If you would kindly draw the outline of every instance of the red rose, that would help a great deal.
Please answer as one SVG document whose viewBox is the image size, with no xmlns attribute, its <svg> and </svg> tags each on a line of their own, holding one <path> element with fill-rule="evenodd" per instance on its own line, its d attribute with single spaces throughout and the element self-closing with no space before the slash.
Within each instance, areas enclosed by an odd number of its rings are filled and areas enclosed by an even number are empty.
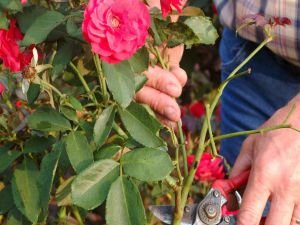
<svg viewBox="0 0 300 225">
<path fill-rule="evenodd" d="M 169 16 L 167 15 L 172 12 L 172 7 L 174 7 L 178 12 L 182 12 L 182 8 L 181 10 L 182 4 L 182 0 L 160 0 L 161 8 L 163 17 Z"/>
<path fill-rule="evenodd" d="M 92 51 L 100 55 L 103 60 L 112 63 L 117 63 L 123 60 L 129 59 L 140 47 L 144 45 L 148 34 L 148 29 L 150 26 L 150 16 L 146 5 L 139 0 L 90 0 L 86 9 L 85 9 L 82 27 L 83 34 L 85 38 L 91 45 Z"/>
<path fill-rule="evenodd" d="M 222 162 L 222 158 L 220 157 L 213 158 L 211 154 L 210 154 L 206 152 L 202 155 L 200 162 L 200 164 L 196 171 L 195 178 L 195 180 L 203 181 L 207 181 L 211 182 L 217 179 L 221 179 L 224 178 L 225 174 L 224 169 Z M 187 157 L 188 165 L 191 166 L 195 157 L 194 155 L 190 155 Z"/>
<path fill-rule="evenodd" d="M 3 62 L 4 66 L 14 72 L 20 71 L 31 62 L 27 60 L 24 59 L 28 56 L 24 55 L 25 54 L 20 51 L 19 43 L 23 38 L 23 36 L 19 29 L 16 25 L 16 21 L 11 19 L 10 24 L 10 25 L 8 30 L 0 29 L 0 58 Z M 31 54 L 30 59 L 32 57 L 32 53 L 28 53 Z"/>
<path fill-rule="evenodd" d="M 21 108 L 22 105 L 22 101 L 21 100 L 17 100 L 15 104 L 16 108 Z"/>
<path fill-rule="evenodd" d="M 199 118 L 205 115 L 205 107 L 203 102 L 202 101 L 198 101 L 196 102 L 191 105 L 190 106 L 190 114 L 197 118 Z"/>
</svg>

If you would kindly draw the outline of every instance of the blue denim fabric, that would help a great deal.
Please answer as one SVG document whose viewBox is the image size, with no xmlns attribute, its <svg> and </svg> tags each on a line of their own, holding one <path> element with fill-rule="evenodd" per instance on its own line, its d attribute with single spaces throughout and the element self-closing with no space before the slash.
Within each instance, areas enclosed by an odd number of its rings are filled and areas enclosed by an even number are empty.
<svg viewBox="0 0 300 225">
<path fill-rule="evenodd" d="M 231 81 L 225 89 L 221 99 L 221 116 L 222 120 L 221 131 L 223 134 L 240 131 L 248 130 L 257 128 L 269 118 L 278 109 L 283 106 L 300 91 L 300 68 L 292 65 L 277 56 L 265 47 L 244 67 L 241 71 L 251 68 L 251 75 L 242 76 Z M 224 80 L 258 45 L 236 36 L 234 31 L 225 28 L 223 34 L 220 49 L 220 53 L 222 61 L 222 79 Z M 246 137 L 242 136 L 233 138 L 226 139 L 221 142 L 221 153 L 230 164 L 233 165 L 238 155 L 243 141 Z"/>
</svg>

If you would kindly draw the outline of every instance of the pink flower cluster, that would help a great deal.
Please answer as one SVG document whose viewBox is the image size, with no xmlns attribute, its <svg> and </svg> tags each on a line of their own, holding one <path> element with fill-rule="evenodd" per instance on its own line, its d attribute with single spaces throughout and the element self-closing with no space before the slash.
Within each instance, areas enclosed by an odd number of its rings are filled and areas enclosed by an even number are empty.
<svg viewBox="0 0 300 225">
<path fill-rule="evenodd" d="M 212 182 L 217 179 L 223 179 L 225 176 L 224 168 L 222 162 L 222 158 L 220 157 L 213 158 L 211 154 L 210 154 L 206 152 L 202 155 L 200 162 L 200 164 L 196 171 L 195 178 L 193 179 L 198 180 L 204 182 Z M 187 157 L 188 165 L 191 166 L 195 157 L 194 155 L 190 155 Z"/>
<path fill-rule="evenodd" d="M 139 0 L 90 0 L 84 13 L 84 18 L 82 26 L 83 34 L 85 38 L 91 45 L 92 51 L 100 55 L 103 60 L 109 63 L 117 63 L 123 60 L 129 59 L 138 49 L 144 45 L 148 34 L 148 29 L 150 26 L 150 16 L 146 5 Z"/>
<path fill-rule="evenodd" d="M 8 30 L 0 29 L 0 58 L 3 62 L 3 65 L 11 71 L 13 72 L 22 71 L 25 66 L 29 65 L 32 57 L 32 54 L 30 50 L 29 50 L 22 52 L 20 50 L 19 43 L 23 38 L 23 36 L 19 29 L 16 25 L 16 21 L 11 19 L 10 24 L 10 25 Z"/>
<path fill-rule="evenodd" d="M 172 12 L 172 7 L 173 7 L 179 12 L 183 11 L 182 10 L 182 0 L 160 0 L 161 8 L 163 17 L 169 16 L 167 15 Z"/>
</svg>

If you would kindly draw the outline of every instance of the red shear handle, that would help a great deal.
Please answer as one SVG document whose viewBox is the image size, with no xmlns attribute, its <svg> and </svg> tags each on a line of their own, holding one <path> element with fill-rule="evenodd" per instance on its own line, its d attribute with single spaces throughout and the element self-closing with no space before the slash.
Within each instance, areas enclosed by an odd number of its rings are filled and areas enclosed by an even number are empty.
<svg viewBox="0 0 300 225">
<path fill-rule="evenodd" d="M 234 191 L 247 183 L 250 171 L 251 170 L 247 170 L 239 175 L 229 179 L 216 180 L 213 184 L 211 188 L 218 189 L 224 197 L 227 197 L 228 194 L 233 192 Z"/>
</svg>

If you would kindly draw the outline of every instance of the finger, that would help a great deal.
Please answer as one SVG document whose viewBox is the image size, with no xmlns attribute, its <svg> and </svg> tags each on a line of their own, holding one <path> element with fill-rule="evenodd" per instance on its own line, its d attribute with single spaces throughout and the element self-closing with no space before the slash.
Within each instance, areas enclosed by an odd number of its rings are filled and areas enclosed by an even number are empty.
<svg viewBox="0 0 300 225">
<path fill-rule="evenodd" d="M 171 128 L 176 131 L 177 129 L 177 123 L 176 123 L 173 121 L 166 119 L 167 118 L 159 114 L 156 114 L 157 117 L 161 123 L 170 128 Z"/>
<path fill-rule="evenodd" d="M 149 105 L 151 108 L 162 116 L 169 120 L 176 122 L 180 119 L 180 109 L 175 99 L 157 90 L 147 86 L 144 86 L 136 95 L 135 97 L 136 101 Z"/>
<path fill-rule="evenodd" d="M 241 149 L 239 156 L 238 156 L 234 165 L 231 171 L 230 176 L 230 177 L 234 177 L 237 176 L 243 172 L 251 167 L 252 162 L 253 152 L 255 140 L 255 136 L 249 136 L 243 143 Z"/>
<path fill-rule="evenodd" d="M 170 67 L 175 66 L 179 66 L 179 64 L 183 55 L 184 51 L 184 45 L 182 44 L 173 48 L 167 48 L 165 54 L 165 58 L 169 59 L 168 62 L 168 63 Z"/>
<path fill-rule="evenodd" d="M 291 222 L 290 224 L 293 225 L 299 225 L 300 223 L 300 205 L 296 205 L 294 208 L 292 217 Z"/>
<path fill-rule="evenodd" d="M 148 78 L 146 85 L 165 93 L 165 94 L 169 95 L 173 97 L 178 97 L 180 96 L 182 91 L 182 87 L 179 81 L 176 76 L 170 72 L 162 69 L 160 67 L 156 66 L 154 67 L 149 67 L 148 71 L 145 73 Z"/>
<path fill-rule="evenodd" d="M 277 224 L 286 225 L 290 225 L 291 220 L 294 208 L 294 202 L 286 198 L 286 196 L 282 197 L 282 196 L 273 195 L 272 198 L 271 207 L 266 220 L 265 225 L 272 225 Z"/>
<path fill-rule="evenodd" d="M 170 69 L 170 73 L 171 71 L 180 83 L 182 87 L 186 84 L 187 80 L 187 75 L 186 71 L 181 68 L 177 65 L 178 66 L 171 66 Z"/>
<path fill-rule="evenodd" d="M 251 171 L 246 189 L 243 196 L 243 201 L 240 208 L 237 219 L 237 225 L 258 225 L 260 220 L 267 201 L 269 196 L 270 196 L 270 192 L 263 184 L 262 176 L 255 171 Z"/>
</svg>

